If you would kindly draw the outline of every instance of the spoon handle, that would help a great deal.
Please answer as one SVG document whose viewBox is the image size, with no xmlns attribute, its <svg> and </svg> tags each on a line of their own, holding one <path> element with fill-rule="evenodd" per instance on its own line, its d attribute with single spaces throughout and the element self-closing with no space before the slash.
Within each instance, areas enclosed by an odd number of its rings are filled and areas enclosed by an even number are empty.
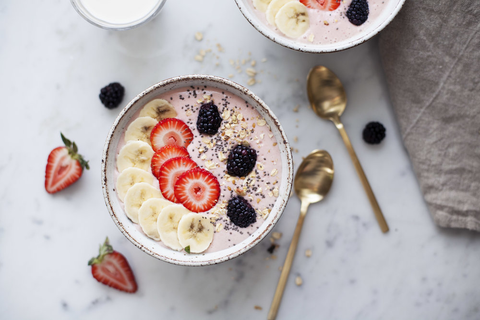
<svg viewBox="0 0 480 320">
<path fill-rule="evenodd" d="M 310 203 L 302 200 L 301 206 L 301 211 L 288 252 L 284 263 L 277 287 L 271 306 L 267 319 L 269 320 L 273 320 L 276 318 L 278 311 L 283 295 L 284 291 L 289 275 L 298 244 L 304 221 Z"/>
<path fill-rule="evenodd" d="M 339 118 L 337 118 L 332 120 L 335 124 L 341 135 L 349 153 L 364 188 L 374 212 L 376 218 L 382 232 L 385 233 L 389 231 L 388 225 L 381 210 L 371 187 L 361 165 L 359 161 L 344 127 Z"/>
</svg>

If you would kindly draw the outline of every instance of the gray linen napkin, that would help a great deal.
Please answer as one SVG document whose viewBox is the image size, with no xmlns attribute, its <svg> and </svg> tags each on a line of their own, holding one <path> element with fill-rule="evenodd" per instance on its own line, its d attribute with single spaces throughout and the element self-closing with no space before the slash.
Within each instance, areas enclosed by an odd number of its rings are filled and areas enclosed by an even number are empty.
<svg viewBox="0 0 480 320">
<path fill-rule="evenodd" d="M 449 0 L 433 0 L 411 1 L 407 0 L 400 13 L 381 34 L 379 42 L 380 51 L 392 102 L 399 122 L 405 146 L 409 154 L 426 201 L 436 223 L 443 227 L 465 228 L 480 231 L 480 0 L 453 1 Z"/>
</svg>

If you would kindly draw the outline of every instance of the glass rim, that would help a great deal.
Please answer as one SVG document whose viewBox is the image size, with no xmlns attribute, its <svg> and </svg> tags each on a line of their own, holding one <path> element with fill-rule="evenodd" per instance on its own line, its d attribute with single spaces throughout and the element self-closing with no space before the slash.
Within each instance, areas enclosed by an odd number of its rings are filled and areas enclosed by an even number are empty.
<svg viewBox="0 0 480 320">
<path fill-rule="evenodd" d="M 126 23 L 111 23 L 103 20 L 96 17 L 87 10 L 82 3 L 82 0 L 71 0 L 72 5 L 79 15 L 85 19 L 88 22 L 94 25 L 103 29 L 110 30 L 126 30 L 134 28 L 144 24 L 154 18 L 161 10 L 165 4 L 166 0 L 158 0 L 157 4 L 144 16 L 142 18 Z"/>
</svg>

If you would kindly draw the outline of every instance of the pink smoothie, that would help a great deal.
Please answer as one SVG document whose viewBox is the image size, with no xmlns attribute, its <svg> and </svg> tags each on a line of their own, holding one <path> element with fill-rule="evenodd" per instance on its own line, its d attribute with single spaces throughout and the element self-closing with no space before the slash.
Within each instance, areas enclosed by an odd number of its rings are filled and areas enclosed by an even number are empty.
<svg viewBox="0 0 480 320">
<path fill-rule="evenodd" d="M 310 28 L 297 40 L 303 43 L 322 44 L 330 44 L 346 40 L 356 35 L 370 26 L 373 21 L 378 18 L 388 0 L 368 0 L 369 8 L 369 16 L 366 22 L 359 26 L 351 24 L 346 16 L 346 12 L 352 0 L 342 0 L 340 5 L 335 11 L 325 11 L 307 8 L 310 21 Z M 274 30 L 277 34 L 286 36 L 274 26 L 270 25 L 266 19 L 265 13 L 258 10 L 254 9 L 252 0 L 248 0 L 252 9 L 263 24 Z"/>
<path fill-rule="evenodd" d="M 210 87 L 189 87 L 174 90 L 154 98 L 168 100 L 175 108 L 178 114 L 177 118 L 185 122 L 193 132 L 194 138 L 191 144 L 187 148 L 192 159 L 200 167 L 208 170 L 216 176 L 221 186 L 221 195 L 216 206 L 204 214 L 212 218 L 215 223 L 216 229 L 212 243 L 206 252 L 216 252 L 234 246 L 249 237 L 265 220 L 277 200 L 281 177 L 281 156 L 277 142 L 269 127 L 259 113 L 250 105 L 240 98 L 226 91 Z M 257 152 L 257 165 L 247 178 L 231 177 L 226 173 L 226 160 L 230 150 L 243 141 L 247 141 Z M 231 223 L 226 213 L 226 206 L 230 198 L 237 196 L 237 192 L 248 200 L 257 213 L 257 222 L 246 228 L 240 228 Z M 222 124 L 217 134 L 212 136 L 200 134 L 196 127 L 199 108 L 205 98 L 211 98 L 217 106 L 223 119 Z M 118 153 L 125 143 L 123 135 L 116 152 Z M 138 116 L 139 111 L 131 120 L 135 120 Z"/>
</svg>

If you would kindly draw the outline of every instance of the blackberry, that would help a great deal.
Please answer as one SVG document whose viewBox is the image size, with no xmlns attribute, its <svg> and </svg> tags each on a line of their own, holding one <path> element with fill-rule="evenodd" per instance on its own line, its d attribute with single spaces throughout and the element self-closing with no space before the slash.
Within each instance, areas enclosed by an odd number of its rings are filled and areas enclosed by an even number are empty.
<svg viewBox="0 0 480 320">
<path fill-rule="evenodd" d="M 213 101 L 211 101 L 201 105 L 198 116 L 197 121 L 197 128 L 200 133 L 209 135 L 213 135 L 217 133 L 222 121 L 217 106 L 213 104 Z"/>
<path fill-rule="evenodd" d="M 369 6 L 367 0 L 353 0 L 350 5 L 346 13 L 347 17 L 350 22 L 351 23 L 357 26 L 359 26 L 363 24 L 368 18 L 369 12 Z"/>
<path fill-rule="evenodd" d="M 385 138 L 386 134 L 386 130 L 385 128 L 381 123 L 377 122 L 371 122 L 366 125 L 366 126 L 363 131 L 363 140 L 369 144 L 378 144 Z"/>
<path fill-rule="evenodd" d="M 124 95 L 125 90 L 123 86 L 119 83 L 117 82 L 113 82 L 115 83 L 110 83 L 110 84 L 101 89 L 99 96 L 100 99 L 102 103 L 106 108 L 111 109 L 118 107 L 118 105 L 122 102 Z"/>
<path fill-rule="evenodd" d="M 242 145 L 238 145 L 230 151 L 227 162 L 227 173 L 232 176 L 244 177 L 248 175 L 252 171 L 255 166 L 257 158 L 257 154 L 255 149 Z"/>
<path fill-rule="evenodd" d="M 239 227 L 245 228 L 256 222 L 256 213 L 252 206 L 248 202 L 245 198 L 239 196 L 232 198 L 228 201 L 227 210 L 227 215 L 234 224 Z"/>
</svg>

